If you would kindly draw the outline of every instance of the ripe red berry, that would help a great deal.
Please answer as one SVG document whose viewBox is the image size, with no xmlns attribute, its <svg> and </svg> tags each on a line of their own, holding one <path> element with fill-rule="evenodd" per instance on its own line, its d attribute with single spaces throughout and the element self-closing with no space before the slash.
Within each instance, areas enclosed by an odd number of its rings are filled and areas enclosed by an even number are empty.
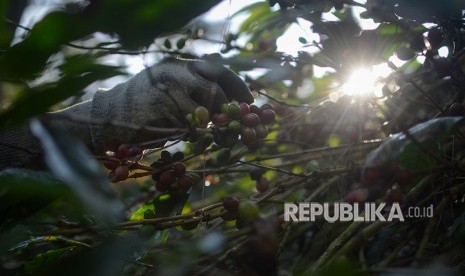
<svg viewBox="0 0 465 276">
<path fill-rule="evenodd" d="M 249 106 L 250 108 L 250 112 L 258 115 L 262 112 L 261 111 L 259 107 L 253 104 Z"/>
<path fill-rule="evenodd" d="M 243 118 L 242 116 L 242 124 L 246 126 L 253 127 L 257 126 L 260 122 L 260 119 L 258 115 L 254 113 L 248 113 L 250 114 L 246 114 Z"/>
<path fill-rule="evenodd" d="M 128 156 L 130 157 L 134 157 L 142 154 L 142 149 L 138 147 L 134 146 L 132 147 L 130 147 L 128 151 Z"/>
<path fill-rule="evenodd" d="M 262 177 L 257 181 L 256 186 L 257 191 L 262 192 L 264 192 L 268 190 L 269 188 L 269 182 L 266 178 Z"/>
<path fill-rule="evenodd" d="M 170 185 L 167 184 L 163 182 L 158 181 L 155 186 L 156 190 L 163 193 L 164 192 L 168 191 Z"/>
<path fill-rule="evenodd" d="M 124 165 L 119 165 L 114 171 L 110 172 L 109 176 L 110 180 L 114 183 L 125 180 L 127 179 L 129 175 L 129 171 L 128 166 Z"/>
<path fill-rule="evenodd" d="M 275 122 L 275 112 L 271 109 L 264 109 L 260 115 L 260 122 L 264 124 L 271 124 Z"/>
<path fill-rule="evenodd" d="M 117 168 L 120 164 L 120 162 L 115 160 L 104 160 L 103 163 L 106 168 L 110 170 L 113 170 Z"/>
<path fill-rule="evenodd" d="M 252 143 L 256 141 L 257 138 L 256 133 L 254 129 L 249 127 L 244 127 L 241 132 L 241 141 L 245 144 L 247 145 Z"/>
<path fill-rule="evenodd" d="M 177 162 L 173 164 L 172 167 L 174 174 L 176 177 L 180 177 L 186 174 L 186 169 L 185 165 L 181 162 Z"/>
<path fill-rule="evenodd" d="M 262 124 L 259 124 L 254 128 L 256 133 L 256 137 L 259 139 L 265 139 L 268 134 L 268 130 L 266 126 Z"/>
<path fill-rule="evenodd" d="M 251 169 L 249 173 L 251 179 L 254 180 L 258 181 L 262 176 L 265 172 L 265 169 L 259 167 L 255 167 Z"/>
<path fill-rule="evenodd" d="M 121 145 L 117 150 L 116 154 L 117 158 L 122 159 L 126 159 L 129 155 L 129 148 L 127 146 L 123 145 Z"/>
<path fill-rule="evenodd" d="M 166 186 L 170 186 L 172 184 L 176 182 L 176 178 L 173 171 L 171 170 L 167 171 L 162 172 L 159 179 L 159 183 L 161 183 Z"/>
<path fill-rule="evenodd" d="M 239 213 L 238 211 L 234 212 L 228 211 L 220 217 L 222 218 L 222 219 L 226 221 L 231 221 L 235 220 L 239 217 Z"/>
<path fill-rule="evenodd" d="M 237 212 L 239 209 L 239 200 L 235 197 L 225 197 L 223 201 L 223 205 L 226 210 L 232 212 Z"/>
<path fill-rule="evenodd" d="M 194 184 L 194 182 L 191 176 L 187 175 L 183 175 L 178 179 L 178 183 L 179 187 L 180 187 L 186 190 L 190 189 Z"/>
<path fill-rule="evenodd" d="M 218 126 L 226 126 L 229 122 L 229 116 L 226 114 L 222 113 L 220 114 L 215 114 L 213 118 L 213 123 Z"/>
<path fill-rule="evenodd" d="M 273 105 L 269 104 L 270 103 L 266 103 L 260 107 L 260 109 L 263 113 L 263 111 L 269 109 L 274 110 L 274 109 Z"/>
<path fill-rule="evenodd" d="M 241 117 L 245 116 L 246 114 L 250 113 L 250 108 L 248 104 L 243 102 L 239 104 Z"/>
</svg>

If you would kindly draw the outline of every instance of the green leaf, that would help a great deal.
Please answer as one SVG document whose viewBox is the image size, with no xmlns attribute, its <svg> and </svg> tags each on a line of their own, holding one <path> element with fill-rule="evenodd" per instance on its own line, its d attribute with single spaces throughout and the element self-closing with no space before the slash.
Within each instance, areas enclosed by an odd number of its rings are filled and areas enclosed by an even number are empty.
<svg viewBox="0 0 465 276">
<path fill-rule="evenodd" d="M 108 66 L 90 63 L 89 60 L 85 60 L 82 58 L 70 58 L 67 63 L 59 67 L 67 74 L 56 82 L 51 84 L 46 84 L 23 91 L 7 110 L 0 113 L 0 128 L 5 128 L 14 126 L 34 116 L 40 115 L 49 110 L 51 106 L 83 91 L 83 89 L 95 81 L 108 78 L 122 73 L 118 67 Z"/>
<path fill-rule="evenodd" d="M 102 171 L 97 161 L 93 159 L 85 146 L 79 141 L 58 130 L 50 128 L 36 119 L 31 122 L 31 129 L 33 133 L 40 141 L 45 153 L 45 160 L 49 168 L 56 177 L 68 185 L 86 205 L 103 222 L 110 223 L 114 223 L 122 207 L 120 203 L 116 198 L 114 193 L 109 184 L 106 176 Z"/>
<path fill-rule="evenodd" d="M 174 215 L 181 214 L 183 208 L 190 194 L 185 193 L 179 194 L 172 194 L 165 194 L 161 195 L 153 200 L 154 209 L 155 211 L 155 215 L 157 218 L 170 216 Z"/>
<path fill-rule="evenodd" d="M 54 201 L 60 198 L 64 198 L 69 202 L 75 200 L 71 190 L 65 185 L 53 177 L 49 173 L 20 169 L 7 169 L 0 172 L 0 214 L 4 223 L 13 224 L 26 218 L 33 215 Z"/>
<path fill-rule="evenodd" d="M 399 133 L 392 136 L 376 149 L 369 154 L 366 159 L 365 167 L 370 168 L 377 168 L 382 167 L 395 160 L 399 161 L 399 157 L 404 163 L 409 158 L 413 156 L 425 156 L 425 153 L 409 139 L 405 133 Z M 463 123 L 464 119 L 461 117 L 444 117 L 433 119 L 417 125 L 408 130 L 408 131 L 417 142 L 428 148 L 432 152 L 437 153 L 435 140 L 436 142 L 454 133 L 459 125 Z M 422 165 L 427 166 L 434 164 L 429 158 L 420 163 L 415 163 L 416 158 L 408 162 L 415 162 L 413 163 L 407 163 L 404 165 L 417 168 Z"/>
</svg>

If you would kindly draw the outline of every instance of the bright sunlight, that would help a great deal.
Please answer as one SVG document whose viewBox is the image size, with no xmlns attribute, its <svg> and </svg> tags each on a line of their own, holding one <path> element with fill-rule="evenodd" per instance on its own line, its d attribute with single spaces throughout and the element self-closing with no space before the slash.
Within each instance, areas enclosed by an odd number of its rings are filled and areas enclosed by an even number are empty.
<svg viewBox="0 0 465 276">
<path fill-rule="evenodd" d="M 371 69 L 365 68 L 354 70 L 345 83 L 342 88 L 343 92 L 348 95 L 355 96 L 368 96 L 373 95 L 380 96 L 381 94 L 382 85 L 381 78 L 387 77 L 391 72 L 390 68 L 384 63 L 382 64 L 373 66 Z"/>
</svg>

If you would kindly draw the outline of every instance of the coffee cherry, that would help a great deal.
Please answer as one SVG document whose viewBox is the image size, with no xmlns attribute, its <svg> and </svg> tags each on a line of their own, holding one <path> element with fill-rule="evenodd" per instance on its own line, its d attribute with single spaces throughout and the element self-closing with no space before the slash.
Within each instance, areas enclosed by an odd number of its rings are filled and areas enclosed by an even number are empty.
<svg viewBox="0 0 465 276">
<path fill-rule="evenodd" d="M 177 162 L 183 160 L 184 158 L 185 157 L 183 152 L 179 151 L 175 153 L 172 156 L 172 160 L 173 162 Z"/>
<path fill-rule="evenodd" d="M 260 122 L 264 124 L 271 124 L 275 122 L 275 112 L 271 109 L 264 109 L 260 115 Z"/>
<path fill-rule="evenodd" d="M 245 116 L 246 114 L 250 113 L 250 108 L 248 104 L 243 102 L 239 104 L 241 117 Z"/>
<path fill-rule="evenodd" d="M 127 146 L 123 145 L 121 145 L 117 150 L 116 154 L 117 158 L 122 159 L 126 159 L 128 157 L 129 149 Z"/>
<path fill-rule="evenodd" d="M 197 118 L 201 124 L 206 124 L 210 121 L 210 117 L 209 112 L 204 106 L 200 106 L 196 108 L 195 113 Z"/>
<path fill-rule="evenodd" d="M 248 113 L 250 114 L 246 114 L 243 118 L 242 116 L 242 121 L 243 125 L 251 127 L 255 127 L 256 126 L 260 123 L 260 119 L 258 115 L 254 113 Z"/>
<path fill-rule="evenodd" d="M 253 167 L 249 173 L 250 179 L 258 181 L 260 178 L 261 180 L 262 175 L 265 173 L 265 169 L 258 167 Z"/>
<path fill-rule="evenodd" d="M 262 177 L 257 181 L 256 186 L 257 191 L 262 192 L 264 192 L 268 190 L 269 188 L 269 182 L 266 178 Z"/>
<path fill-rule="evenodd" d="M 241 132 L 241 140 L 245 145 L 250 144 L 256 141 L 257 138 L 256 133 L 254 129 L 249 127 L 244 127 Z"/>
<path fill-rule="evenodd" d="M 266 126 L 262 124 L 259 124 L 254 128 L 256 133 L 256 137 L 259 139 L 265 139 L 268 134 L 268 130 Z"/>
<path fill-rule="evenodd" d="M 138 147 L 134 146 L 133 146 L 129 148 L 128 152 L 128 156 L 131 157 L 135 157 L 142 154 L 142 149 Z"/>
<path fill-rule="evenodd" d="M 249 151 L 257 151 L 260 147 L 262 144 L 260 140 L 257 140 L 249 144 L 246 144 L 247 147 Z"/>
<path fill-rule="evenodd" d="M 241 131 L 242 126 L 240 122 L 236 120 L 231 120 L 233 121 L 229 122 L 228 126 L 228 130 L 233 133 L 240 133 Z"/>
<path fill-rule="evenodd" d="M 168 188 L 171 186 L 166 183 L 158 181 L 155 186 L 156 190 L 162 193 L 166 192 L 170 189 Z"/>
<path fill-rule="evenodd" d="M 268 109 L 273 110 L 274 110 L 274 109 L 273 105 L 272 105 L 268 103 L 265 104 L 260 107 L 261 112 L 263 112 L 263 111 Z"/>
<path fill-rule="evenodd" d="M 171 170 L 167 171 L 164 171 L 160 176 L 159 183 L 161 183 L 169 187 L 171 185 L 176 182 L 176 178 L 173 171 Z"/>
<path fill-rule="evenodd" d="M 227 114 L 231 120 L 239 120 L 241 117 L 241 109 L 239 105 L 235 103 L 230 103 L 228 107 Z"/>
<path fill-rule="evenodd" d="M 213 143 L 214 141 L 214 135 L 211 133 L 207 133 L 202 137 L 201 142 L 207 147 Z"/>
<path fill-rule="evenodd" d="M 186 169 L 185 165 L 181 162 L 177 162 L 173 164 L 172 167 L 174 174 L 176 177 L 180 177 L 186 174 Z"/>
<path fill-rule="evenodd" d="M 120 164 L 120 162 L 115 160 L 104 160 L 103 163 L 106 168 L 110 170 L 115 170 Z"/>
<path fill-rule="evenodd" d="M 172 158 L 171 153 L 165 150 L 164 149 L 161 153 L 161 157 L 160 158 L 163 163 L 167 164 L 172 163 Z"/>
<path fill-rule="evenodd" d="M 461 103 L 454 103 L 449 107 L 448 111 L 448 115 L 451 116 L 455 116 L 453 117 L 460 116 L 465 116 L 465 106 Z"/>
<path fill-rule="evenodd" d="M 231 221 L 235 220 L 239 217 L 239 213 L 238 211 L 234 212 L 228 211 L 226 213 L 221 216 L 221 218 L 225 221 Z"/>
<path fill-rule="evenodd" d="M 122 181 L 127 179 L 129 175 L 129 171 L 128 166 L 124 165 L 119 165 L 114 171 L 114 178 L 110 180 L 112 180 L 112 182 L 117 182 Z"/>
<path fill-rule="evenodd" d="M 228 103 L 225 103 L 221 105 L 220 111 L 222 114 L 226 114 L 228 113 L 229 105 Z"/>
<path fill-rule="evenodd" d="M 191 176 L 187 175 L 181 175 L 183 176 L 179 177 L 178 182 L 179 187 L 180 187 L 186 190 L 190 189 L 194 184 L 193 178 Z"/>
<path fill-rule="evenodd" d="M 239 200 L 235 197 L 225 197 L 223 201 L 223 207 L 228 211 L 233 212 L 237 212 L 239 209 Z"/>
<path fill-rule="evenodd" d="M 262 112 L 261 111 L 259 107 L 253 104 L 249 106 L 250 110 L 250 112 L 258 115 Z"/>
<path fill-rule="evenodd" d="M 218 126 L 226 126 L 229 122 L 230 120 L 228 115 L 223 113 L 219 114 L 215 114 L 213 118 L 213 123 Z"/>
</svg>

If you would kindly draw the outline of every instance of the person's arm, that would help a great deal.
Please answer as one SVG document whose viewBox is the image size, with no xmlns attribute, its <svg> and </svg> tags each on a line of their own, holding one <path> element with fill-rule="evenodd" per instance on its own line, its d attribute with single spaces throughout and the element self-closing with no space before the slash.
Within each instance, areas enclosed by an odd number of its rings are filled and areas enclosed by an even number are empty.
<svg viewBox="0 0 465 276">
<path fill-rule="evenodd" d="M 92 101 L 84 102 L 58 112 L 50 113 L 45 116 L 47 123 L 79 139 L 95 154 L 100 155 L 109 150 L 114 151 L 122 144 L 130 145 L 149 142 L 163 138 L 164 134 L 145 133 L 135 130 L 96 122 L 109 121 L 128 123 L 135 125 L 168 128 L 186 127 L 184 124 L 186 115 L 200 105 L 207 107 L 211 112 L 219 111 L 221 104 L 233 100 L 251 103 L 253 98 L 246 84 L 233 72 L 220 65 L 203 61 L 168 58 L 156 65 L 142 71 L 126 82 L 118 85 L 107 91 L 98 91 Z M 0 168 L 14 166 L 35 168 L 44 166 L 41 162 L 41 151 L 39 143 L 26 126 L 0 133 L 0 163 Z M 66 117 L 86 118 L 97 123 L 86 124 L 71 120 L 65 120 Z"/>
</svg>

